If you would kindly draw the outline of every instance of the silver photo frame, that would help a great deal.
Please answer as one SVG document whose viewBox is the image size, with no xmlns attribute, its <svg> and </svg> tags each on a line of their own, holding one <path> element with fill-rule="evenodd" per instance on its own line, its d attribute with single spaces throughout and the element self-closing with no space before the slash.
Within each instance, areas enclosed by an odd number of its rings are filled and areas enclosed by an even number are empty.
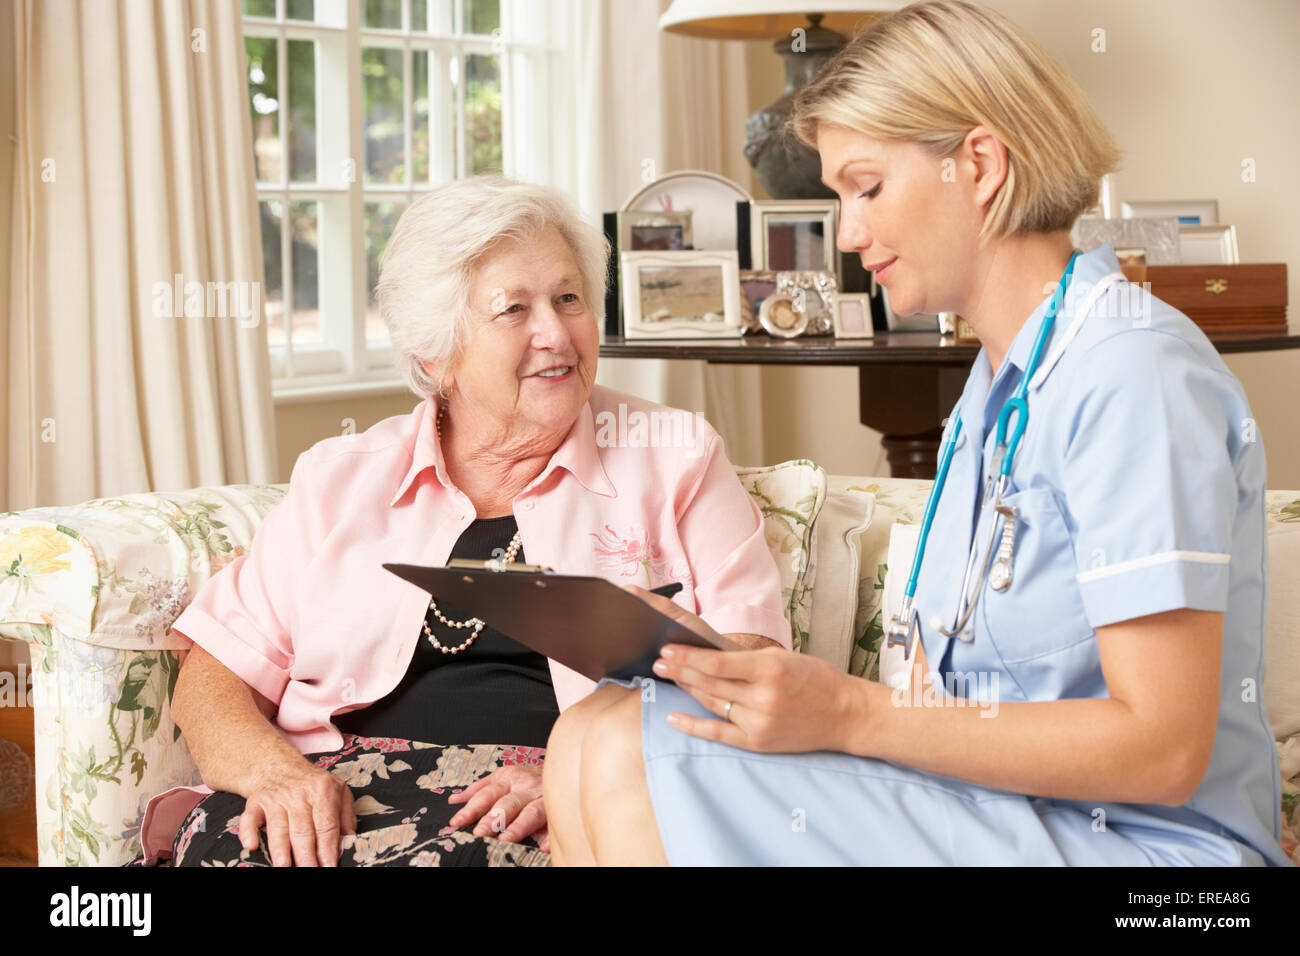
<svg viewBox="0 0 1300 956">
<path fill-rule="evenodd" d="M 1074 246 L 1087 253 L 1109 242 L 1116 249 L 1145 251 L 1146 265 L 1177 265 L 1181 263 L 1178 222 L 1176 218 L 1169 216 L 1157 218 L 1112 219 L 1079 219 L 1075 224 L 1072 234 Z"/>
<path fill-rule="evenodd" d="M 738 256 L 735 251 L 647 251 L 625 252 L 620 255 L 620 280 L 623 304 L 625 339 L 665 339 L 738 338 L 742 333 Z"/>
<path fill-rule="evenodd" d="M 776 296 L 789 296 L 799 310 L 807 314 L 807 321 L 796 334 L 811 336 L 832 335 L 834 330 L 834 319 L 838 289 L 835 273 L 826 270 L 777 271 Z"/>
<path fill-rule="evenodd" d="M 750 202 L 751 261 L 754 269 L 776 271 L 829 271 L 839 279 L 839 259 L 836 243 L 838 228 L 839 200 L 766 200 Z"/>
</svg>

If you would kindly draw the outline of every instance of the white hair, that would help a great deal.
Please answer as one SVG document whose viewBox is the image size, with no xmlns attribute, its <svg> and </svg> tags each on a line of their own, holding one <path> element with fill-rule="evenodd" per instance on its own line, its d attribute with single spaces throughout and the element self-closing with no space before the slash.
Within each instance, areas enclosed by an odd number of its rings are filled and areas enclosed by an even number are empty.
<svg viewBox="0 0 1300 956">
<path fill-rule="evenodd" d="M 511 181 L 500 176 L 479 176 L 447 183 L 420 196 L 402 214 L 382 255 L 375 297 L 388 329 L 397 367 L 412 390 L 424 399 L 436 394 L 440 385 L 422 366 L 421 359 L 442 371 L 455 365 L 467 340 L 470 315 L 469 298 L 477 265 L 499 243 L 506 240 L 527 241 L 549 227 L 555 228 L 568 244 L 582 277 L 584 298 L 597 323 L 603 325 L 609 244 L 601 230 L 583 220 L 561 193 L 548 187 Z"/>
</svg>

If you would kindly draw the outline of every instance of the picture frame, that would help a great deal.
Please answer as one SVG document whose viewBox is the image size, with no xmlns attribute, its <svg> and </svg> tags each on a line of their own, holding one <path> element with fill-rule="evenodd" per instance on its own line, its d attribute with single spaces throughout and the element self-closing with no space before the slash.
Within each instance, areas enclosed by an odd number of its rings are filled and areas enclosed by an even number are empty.
<svg viewBox="0 0 1300 956">
<path fill-rule="evenodd" d="M 837 297 L 837 302 L 834 318 L 834 334 L 836 338 L 869 339 L 874 337 L 872 322 L 871 298 L 869 293 L 840 293 Z"/>
<path fill-rule="evenodd" d="M 1179 241 L 1181 260 L 1183 265 L 1232 265 L 1239 264 L 1239 253 L 1235 225 L 1195 225 L 1179 227 Z"/>
<path fill-rule="evenodd" d="M 619 212 L 619 251 L 684 251 L 693 249 L 692 210 L 627 210 Z"/>
<path fill-rule="evenodd" d="M 734 250 L 624 251 L 620 256 L 620 284 L 623 294 L 624 338 L 665 340 L 739 337 L 742 333 L 738 257 Z"/>
<path fill-rule="evenodd" d="M 792 333 L 789 322 L 776 321 L 785 314 L 779 310 L 774 314 L 770 308 L 768 313 L 771 324 L 781 331 L 773 332 L 768 322 L 763 322 L 763 313 L 760 309 L 760 321 L 769 332 L 783 337 L 833 335 L 838 289 L 835 273 L 825 270 L 795 270 L 776 272 L 776 288 L 772 296 L 788 298 L 798 312 L 806 313 L 807 321 L 799 326 L 798 331 Z M 766 298 L 763 304 L 767 306 Z"/>
<path fill-rule="evenodd" d="M 770 271 L 741 269 L 739 273 L 741 288 L 741 296 L 742 328 L 746 334 L 759 332 L 763 329 L 758 317 L 764 299 L 776 290 L 776 273 Z"/>
<path fill-rule="evenodd" d="M 1181 263 L 1178 222 L 1174 216 L 1121 219 L 1078 219 L 1071 234 L 1074 245 L 1083 252 L 1088 252 L 1108 243 L 1131 254 L 1142 250 L 1147 265 L 1177 265 Z"/>
<path fill-rule="evenodd" d="M 771 336 L 781 338 L 793 338 L 803 334 L 808 325 L 808 311 L 801 307 L 793 292 L 775 292 L 764 299 L 759 315 L 762 327 Z"/>
<path fill-rule="evenodd" d="M 1187 225 L 1218 225 L 1218 202 L 1212 198 L 1202 200 L 1152 201 L 1142 200 L 1124 201 L 1121 206 L 1121 218 L 1128 219 L 1163 217 L 1173 216 L 1180 226 Z"/>
<path fill-rule="evenodd" d="M 750 202 L 750 259 L 753 269 L 769 271 L 826 271 L 835 275 L 838 288 L 840 266 L 836 240 L 838 230 L 839 200 L 766 200 Z"/>
</svg>

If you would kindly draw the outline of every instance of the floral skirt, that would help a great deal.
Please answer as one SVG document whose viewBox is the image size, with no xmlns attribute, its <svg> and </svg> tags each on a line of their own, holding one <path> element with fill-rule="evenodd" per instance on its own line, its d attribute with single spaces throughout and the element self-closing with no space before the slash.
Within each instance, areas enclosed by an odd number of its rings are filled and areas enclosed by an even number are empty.
<svg viewBox="0 0 1300 956">
<path fill-rule="evenodd" d="M 340 866 L 550 866 L 550 855 L 539 850 L 537 840 L 544 830 L 517 844 L 471 834 L 478 820 L 458 829 L 448 822 L 465 804 L 448 804 L 448 798 L 484 776 L 509 764 L 542 765 L 544 749 L 491 745 L 443 746 L 395 738 L 345 736 L 342 750 L 306 756 L 309 761 L 343 780 L 352 791 L 358 833 L 341 837 Z M 245 850 L 239 840 L 238 825 L 246 801 L 240 795 L 218 791 L 206 797 L 187 816 L 174 839 L 171 866 L 271 866 L 262 829 L 258 850 Z"/>
</svg>

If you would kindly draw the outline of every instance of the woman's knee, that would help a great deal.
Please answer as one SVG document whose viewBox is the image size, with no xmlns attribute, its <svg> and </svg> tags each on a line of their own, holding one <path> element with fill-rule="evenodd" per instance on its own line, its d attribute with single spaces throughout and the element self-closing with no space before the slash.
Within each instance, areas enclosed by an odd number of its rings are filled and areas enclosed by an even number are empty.
<svg viewBox="0 0 1300 956">
<path fill-rule="evenodd" d="M 583 767 L 593 769 L 591 774 L 583 773 L 584 788 L 590 780 L 601 781 L 616 789 L 625 772 L 640 768 L 642 760 L 641 725 L 641 696 L 638 690 L 625 690 L 619 698 L 604 708 L 591 719 L 583 736 L 581 751 Z"/>
<path fill-rule="evenodd" d="M 561 762 L 577 758 L 580 753 L 583 739 L 592 722 L 605 710 L 631 692 L 618 685 L 610 684 L 598 689 L 591 694 L 567 708 L 556 721 L 548 738 L 546 759 L 548 763 L 557 756 Z"/>
</svg>

